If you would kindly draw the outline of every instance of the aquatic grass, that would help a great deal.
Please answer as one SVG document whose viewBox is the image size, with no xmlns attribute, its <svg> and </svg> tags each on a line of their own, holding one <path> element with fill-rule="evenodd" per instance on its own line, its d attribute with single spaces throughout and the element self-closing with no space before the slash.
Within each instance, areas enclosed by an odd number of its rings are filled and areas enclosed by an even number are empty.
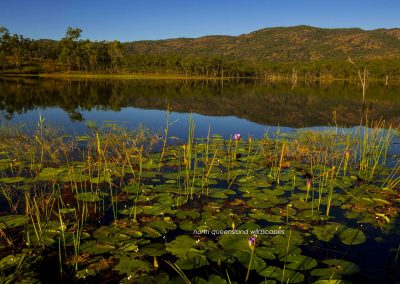
<svg viewBox="0 0 400 284">
<path fill-rule="evenodd" d="M 330 183 L 328 191 L 327 203 L 326 212 L 326 216 L 329 217 L 331 205 L 334 190 L 335 178 L 335 171 L 336 167 L 334 166 L 333 166 L 330 173 Z M 339 172 L 338 170 L 337 172 Z"/>
<path fill-rule="evenodd" d="M 398 258 L 400 254 L 400 243 L 399 243 L 396 253 L 395 260 L 394 258 L 394 263 L 397 263 Z"/>
<path fill-rule="evenodd" d="M 163 144 L 160 156 L 159 167 L 159 172 L 160 170 L 162 165 L 162 161 L 164 157 L 165 153 L 165 151 L 167 143 L 168 136 L 170 123 L 169 122 L 169 116 L 170 114 L 169 109 L 169 105 L 167 102 L 166 117 L 166 126 L 164 130 Z"/>
<path fill-rule="evenodd" d="M 400 183 L 400 161 L 398 161 L 387 176 L 385 180 L 381 186 L 382 189 L 386 188 L 392 190 L 396 188 Z"/>
<path fill-rule="evenodd" d="M 376 169 L 379 163 L 386 165 L 388 146 L 389 148 L 390 143 L 394 136 L 395 131 L 390 124 L 386 129 L 385 121 L 381 120 L 369 122 L 366 114 L 365 124 L 360 131 L 360 135 L 359 154 L 358 158 L 359 162 L 359 173 L 365 176 L 367 181 L 371 181 L 374 177 Z"/>
<path fill-rule="evenodd" d="M 290 245 L 292 236 L 292 229 L 290 226 L 289 233 L 286 249 L 285 259 L 282 272 L 281 280 L 281 284 L 283 283 L 285 275 L 287 262 L 290 249 Z M 288 276 L 288 283 L 289 281 L 290 280 Z"/>
</svg>

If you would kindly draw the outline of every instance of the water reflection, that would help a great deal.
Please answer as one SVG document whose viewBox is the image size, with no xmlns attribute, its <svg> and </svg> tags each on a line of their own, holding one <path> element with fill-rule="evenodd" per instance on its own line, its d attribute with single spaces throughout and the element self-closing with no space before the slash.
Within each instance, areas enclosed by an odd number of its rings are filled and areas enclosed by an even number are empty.
<svg viewBox="0 0 400 284">
<path fill-rule="evenodd" d="M 142 124 L 152 129 L 162 129 L 165 124 L 165 110 L 168 103 L 172 112 L 171 121 L 177 121 L 172 129 L 179 136 L 186 132 L 189 113 L 193 112 L 199 134 L 206 134 L 210 125 L 213 131 L 226 135 L 238 131 L 255 135 L 265 132 L 266 125 L 292 127 L 305 127 L 331 125 L 336 122 L 339 126 L 355 126 L 360 122 L 361 95 L 360 86 L 343 83 L 313 86 L 299 85 L 295 88 L 285 84 L 261 84 L 254 82 L 226 82 L 222 85 L 219 81 L 176 81 L 108 80 L 68 80 L 20 78 L 0 78 L 0 108 L 4 120 L 29 123 L 37 121 L 38 111 L 50 121 L 67 129 L 74 129 L 80 132 L 84 130 L 84 121 L 91 120 L 98 122 L 110 120 L 132 127 Z M 382 118 L 398 125 L 400 121 L 400 99 L 398 86 L 385 86 L 376 84 L 368 87 L 366 102 L 370 118 Z M 336 121 L 332 114 L 336 112 Z"/>
</svg>

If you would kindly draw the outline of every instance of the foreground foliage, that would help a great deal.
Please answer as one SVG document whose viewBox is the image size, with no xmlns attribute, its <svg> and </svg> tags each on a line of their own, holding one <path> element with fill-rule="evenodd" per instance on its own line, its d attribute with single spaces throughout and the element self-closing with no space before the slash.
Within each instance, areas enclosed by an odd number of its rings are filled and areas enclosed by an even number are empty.
<svg viewBox="0 0 400 284">
<path fill-rule="evenodd" d="M 384 266 L 394 270 L 385 276 L 388 281 L 394 280 L 399 263 L 399 242 L 400 164 L 398 156 L 388 154 L 395 131 L 378 122 L 348 133 L 341 133 L 334 129 L 327 132 L 301 132 L 289 137 L 278 133 L 272 138 L 254 139 L 250 137 L 246 140 L 237 134 L 227 141 L 217 134 L 199 139 L 194 138 L 194 122 L 190 121 L 187 142 L 169 146 L 168 127 L 163 137 L 158 138 L 143 131 L 129 132 L 110 124 L 101 129 L 91 126 L 91 133 L 85 136 L 71 137 L 61 135 L 50 128 L 40 119 L 36 133 L 29 134 L 13 129 L 3 129 L 0 139 L 0 183 L 2 208 L 9 208 L 0 215 L 1 253 L 0 266 L 2 281 L 29 283 L 67 281 L 111 281 L 126 283 L 242 283 L 247 280 L 251 283 L 346 283 L 382 278 L 379 272 L 364 271 L 372 265 L 380 269 Z M 380 253 L 367 251 L 374 246 L 380 247 Z M 372 255 L 376 258 L 361 259 Z"/>
</svg>

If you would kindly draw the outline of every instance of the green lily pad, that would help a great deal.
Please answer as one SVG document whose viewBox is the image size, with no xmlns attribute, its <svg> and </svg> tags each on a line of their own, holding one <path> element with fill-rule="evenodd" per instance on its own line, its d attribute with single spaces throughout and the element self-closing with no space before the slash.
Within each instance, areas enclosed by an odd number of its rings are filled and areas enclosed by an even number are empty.
<svg viewBox="0 0 400 284">
<path fill-rule="evenodd" d="M 208 262 L 206 257 L 200 253 L 192 251 L 188 251 L 185 257 L 180 257 L 176 263 L 181 269 L 186 270 L 190 270 L 199 268 L 208 265 Z"/>
<path fill-rule="evenodd" d="M 20 255 L 8 255 L 0 260 L 0 270 L 3 270 L 16 265 L 19 264 L 20 261 L 22 256 Z"/>
<path fill-rule="evenodd" d="M 302 255 L 288 255 L 287 258 L 287 262 L 289 262 L 286 267 L 289 269 L 294 270 L 309 270 L 317 266 L 317 264 L 318 264 L 316 260 L 310 257 Z"/>
<path fill-rule="evenodd" d="M 98 202 L 102 200 L 98 194 L 90 192 L 81 192 L 76 195 L 77 200 L 85 202 Z"/>
<path fill-rule="evenodd" d="M 3 183 L 8 184 L 21 182 L 25 180 L 25 178 L 23 177 L 5 177 L 0 179 L 0 183 Z"/>
<path fill-rule="evenodd" d="M 121 274 L 127 273 L 127 275 L 132 274 L 138 275 L 150 272 L 152 269 L 152 267 L 150 263 L 146 261 L 142 260 L 134 259 L 129 258 L 129 257 L 124 256 L 119 258 L 119 263 L 112 269 L 117 271 Z"/>
<path fill-rule="evenodd" d="M 364 243 L 366 241 L 366 237 L 364 233 L 361 230 L 352 228 L 347 228 L 339 232 L 339 237 L 344 244 L 349 245 L 355 245 Z"/>
<path fill-rule="evenodd" d="M 329 242 L 334 236 L 337 232 L 340 232 L 341 226 L 342 225 L 338 224 L 334 223 L 335 224 L 327 224 L 324 226 L 314 226 L 312 233 L 320 240 L 322 241 Z"/>
<path fill-rule="evenodd" d="M 90 254 L 97 255 L 108 253 L 116 249 L 116 247 L 108 244 L 103 244 L 96 241 L 86 241 L 88 242 L 84 242 L 80 247 L 81 250 Z"/>
<path fill-rule="evenodd" d="M 18 227 L 24 225 L 27 221 L 28 218 L 24 215 L 6 215 L 0 217 L 0 229 L 4 229 Z"/>
<path fill-rule="evenodd" d="M 141 252 L 149 256 L 160 256 L 167 253 L 165 249 L 166 248 L 164 244 L 160 243 L 154 243 L 145 246 L 141 248 Z"/>
<path fill-rule="evenodd" d="M 188 252 L 196 245 L 196 241 L 190 237 L 185 235 L 181 235 L 176 237 L 176 239 L 171 242 L 166 244 L 166 250 L 179 258 L 186 258 Z"/>
<path fill-rule="evenodd" d="M 147 224 L 147 226 L 156 230 L 162 234 L 165 234 L 170 230 L 176 229 L 177 226 L 174 223 L 170 222 L 163 221 L 159 220 L 161 221 L 154 221 Z"/>
<path fill-rule="evenodd" d="M 353 274 L 359 272 L 360 269 L 358 265 L 352 262 L 346 260 L 338 259 L 327 259 L 329 260 L 325 260 L 322 262 L 328 265 L 336 267 L 335 268 L 335 273 L 341 274 L 344 275 L 348 275 Z"/>
</svg>

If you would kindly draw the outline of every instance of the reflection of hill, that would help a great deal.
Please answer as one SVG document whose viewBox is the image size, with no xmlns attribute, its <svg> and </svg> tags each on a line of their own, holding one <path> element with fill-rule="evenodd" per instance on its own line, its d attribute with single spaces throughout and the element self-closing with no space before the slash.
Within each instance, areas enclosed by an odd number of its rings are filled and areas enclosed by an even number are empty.
<svg viewBox="0 0 400 284">
<path fill-rule="evenodd" d="M 2 78 L 0 82 L 0 109 L 6 111 L 10 117 L 16 114 L 37 108 L 58 107 L 66 111 L 70 114 L 71 119 L 82 119 L 79 110 L 105 109 L 117 111 L 124 107 L 135 107 L 149 109 L 165 109 L 167 98 L 172 111 L 183 112 L 193 112 L 201 114 L 217 116 L 232 115 L 262 124 L 298 127 L 333 124 L 333 111 L 337 112 L 337 122 L 341 125 L 356 125 L 359 121 L 361 103 L 360 89 L 356 86 L 342 83 L 316 87 L 300 86 L 292 90 L 289 85 L 279 84 L 262 85 L 250 82 L 243 82 L 239 83 L 227 82 L 222 86 L 220 82 L 178 81 L 138 81 L 134 80 L 126 81 L 97 80 L 91 81 L 70 81 L 43 79 L 22 79 Z M 370 117 L 381 118 L 400 124 L 400 104 L 399 87 L 373 85 L 368 89 L 367 98 L 367 104 L 370 109 Z"/>
</svg>

